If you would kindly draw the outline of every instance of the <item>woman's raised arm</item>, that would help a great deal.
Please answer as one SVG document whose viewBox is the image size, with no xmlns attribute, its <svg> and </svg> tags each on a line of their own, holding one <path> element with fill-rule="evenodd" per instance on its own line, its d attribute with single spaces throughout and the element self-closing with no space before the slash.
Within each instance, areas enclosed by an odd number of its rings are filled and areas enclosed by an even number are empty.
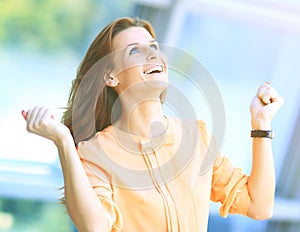
<svg viewBox="0 0 300 232">
<path fill-rule="evenodd" d="M 270 138 L 258 135 L 253 135 L 253 140 L 252 151 L 253 157 L 251 174 L 248 180 L 248 190 L 250 197 L 250 205 L 248 211 L 248 216 L 257 219 L 269 219 L 272 215 L 274 202 L 275 186 L 275 176 L 274 165 L 271 142 Z M 258 89 L 257 93 L 252 102 L 250 108 L 252 119 L 252 128 L 256 133 L 267 132 L 271 131 L 271 120 L 283 103 L 283 99 L 269 83 L 265 83 Z"/>
<path fill-rule="evenodd" d="M 27 131 L 38 135 L 53 141 L 57 147 L 64 177 L 65 201 L 67 210 L 71 218 L 78 230 L 82 232 L 99 231 L 110 231 L 109 221 L 105 210 L 99 200 L 88 179 L 81 162 L 74 144 L 73 138 L 68 128 L 63 124 L 56 120 L 50 110 L 42 107 L 36 107 L 27 111 L 22 111 L 22 114 L 27 123 Z"/>
</svg>

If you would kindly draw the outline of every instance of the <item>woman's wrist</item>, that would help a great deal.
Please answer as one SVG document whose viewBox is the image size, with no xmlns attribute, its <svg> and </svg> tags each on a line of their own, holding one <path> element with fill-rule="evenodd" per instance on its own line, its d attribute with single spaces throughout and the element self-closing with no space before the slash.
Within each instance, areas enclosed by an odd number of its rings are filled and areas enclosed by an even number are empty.
<svg viewBox="0 0 300 232">
<path fill-rule="evenodd" d="M 263 119 L 254 119 L 252 118 L 251 122 L 252 126 L 252 130 L 269 130 L 273 129 L 271 127 L 271 120 Z"/>
<path fill-rule="evenodd" d="M 53 141 L 57 147 L 60 146 L 64 145 L 65 144 L 70 142 L 74 143 L 73 137 L 72 136 L 69 130 L 67 129 L 64 131 L 58 136 Z"/>
</svg>

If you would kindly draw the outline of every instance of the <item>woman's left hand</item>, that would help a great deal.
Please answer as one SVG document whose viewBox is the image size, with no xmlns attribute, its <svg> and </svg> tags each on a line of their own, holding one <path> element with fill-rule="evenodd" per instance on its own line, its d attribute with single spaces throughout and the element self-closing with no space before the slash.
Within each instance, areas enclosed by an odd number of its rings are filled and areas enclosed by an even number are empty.
<svg viewBox="0 0 300 232">
<path fill-rule="evenodd" d="M 272 119 L 284 102 L 284 100 L 278 93 L 270 84 L 271 83 L 266 82 L 265 84 L 261 85 L 258 89 L 256 96 L 253 99 L 250 106 L 250 110 L 252 118 L 251 122 L 252 124 L 252 129 L 270 130 L 271 128 L 271 121 Z"/>
</svg>

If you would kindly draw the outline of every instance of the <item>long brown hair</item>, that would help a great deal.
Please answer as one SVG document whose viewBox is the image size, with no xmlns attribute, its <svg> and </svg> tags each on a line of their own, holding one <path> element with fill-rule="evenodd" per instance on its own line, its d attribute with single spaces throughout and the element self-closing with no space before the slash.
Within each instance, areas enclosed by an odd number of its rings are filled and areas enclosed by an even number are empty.
<svg viewBox="0 0 300 232">
<path fill-rule="evenodd" d="M 137 18 L 121 18 L 112 22 L 108 25 L 99 33 L 90 46 L 78 69 L 76 79 L 72 82 L 72 86 L 66 110 L 63 115 L 62 121 L 70 130 L 76 144 L 93 136 L 96 131 L 100 131 L 113 123 L 112 118 L 112 111 L 118 97 L 118 95 L 114 89 L 106 86 L 104 79 L 105 72 L 112 66 L 108 60 L 97 65 L 99 61 L 113 52 L 112 43 L 115 36 L 120 32 L 133 26 L 143 27 L 155 38 L 156 36 L 153 28 L 148 21 Z M 120 115 L 121 111 L 120 109 L 118 113 Z M 115 120 L 118 117 L 114 116 Z"/>
</svg>

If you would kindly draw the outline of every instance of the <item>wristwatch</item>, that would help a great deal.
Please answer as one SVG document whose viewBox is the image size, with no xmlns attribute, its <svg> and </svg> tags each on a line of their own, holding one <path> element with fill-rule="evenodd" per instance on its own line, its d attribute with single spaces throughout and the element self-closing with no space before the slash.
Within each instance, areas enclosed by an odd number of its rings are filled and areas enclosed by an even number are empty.
<svg viewBox="0 0 300 232">
<path fill-rule="evenodd" d="M 274 137 L 274 132 L 271 130 L 252 130 L 251 133 L 251 137 L 256 138 L 268 138 L 273 139 Z"/>
</svg>

